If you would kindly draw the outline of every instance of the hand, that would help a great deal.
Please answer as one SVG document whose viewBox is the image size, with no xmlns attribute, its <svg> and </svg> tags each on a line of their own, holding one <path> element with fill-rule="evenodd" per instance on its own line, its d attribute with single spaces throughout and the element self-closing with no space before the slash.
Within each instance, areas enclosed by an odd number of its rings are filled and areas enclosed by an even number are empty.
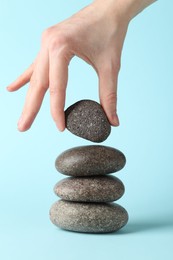
<svg viewBox="0 0 173 260">
<path fill-rule="evenodd" d="M 104 1 L 96 1 L 68 19 L 45 30 L 42 35 L 41 48 L 37 57 L 31 66 L 14 82 L 7 87 L 8 91 L 16 91 L 30 81 L 30 85 L 21 117 L 18 123 L 18 130 L 25 131 L 30 128 L 40 108 L 45 94 L 48 89 L 50 90 L 50 96 L 51 114 L 59 130 L 62 131 L 65 129 L 65 122 L 64 111 L 66 90 L 68 75 L 68 66 L 71 59 L 76 55 L 85 61 L 93 67 L 98 75 L 99 79 L 99 90 L 100 102 L 109 120 L 111 125 L 118 126 L 119 122 L 116 110 L 117 100 L 117 87 L 118 75 L 120 68 L 121 52 L 129 21 L 126 17 L 119 15 L 119 8 L 116 13 L 116 8 L 112 11 L 111 5 L 107 5 Z"/>
</svg>

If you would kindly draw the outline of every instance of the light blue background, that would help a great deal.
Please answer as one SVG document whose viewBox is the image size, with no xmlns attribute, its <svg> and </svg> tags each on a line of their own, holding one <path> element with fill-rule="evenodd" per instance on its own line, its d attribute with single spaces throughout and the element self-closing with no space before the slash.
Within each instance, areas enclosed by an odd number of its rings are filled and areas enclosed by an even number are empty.
<svg viewBox="0 0 173 260">
<path fill-rule="evenodd" d="M 52 190 L 55 183 L 64 177 L 55 170 L 54 163 L 56 156 L 65 150 L 74 146 L 90 144 L 88 142 L 72 135 L 67 130 L 63 133 L 58 132 L 50 116 L 49 103 L 49 94 L 45 98 L 42 108 L 31 130 L 25 133 L 18 133 L 16 124 L 22 108 L 27 87 L 15 93 L 6 92 L 5 87 L 19 75 L 33 60 L 39 49 L 41 32 L 46 28 L 68 17 L 90 2 L 86 0 L 80 1 L 57 1 L 53 0 L 45 1 L 40 0 L 20 1 L 0 0 L 0 129 L 0 259 L 5 260 L 40 259 L 45 260 L 66 259 L 70 260 L 83 259 L 131 259 L 150 260 L 173 259 L 172 243 L 173 239 L 173 136 L 173 33 L 172 28 L 173 24 L 172 13 L 173 5 L 172 1 L 159 1 L 147 9 L 132 21 L 129 28 L 124 47 L 122 61 L 122 67 L 119 79 L 118 100 L 118 109 L 121 125 L 117 128 L 112 129 L 111 136 L 103 143 L 122 150 L 127 158 L 126 167 L 116 175 L 123 181 L 126 187 L 125 196 L 118 202 L 128 210 L 130 217 L 128 225 L 118 233 L 103 235 L 97 235 L 73 233 L 57 229 L 49 220 L 49 208 L 56 199 Z M 97 78 L 92 68 L 76 58 L 71 62 L 66 107 L 80 99 L 88 98 L 98 100 L 97 85 Z"/>
</svg>

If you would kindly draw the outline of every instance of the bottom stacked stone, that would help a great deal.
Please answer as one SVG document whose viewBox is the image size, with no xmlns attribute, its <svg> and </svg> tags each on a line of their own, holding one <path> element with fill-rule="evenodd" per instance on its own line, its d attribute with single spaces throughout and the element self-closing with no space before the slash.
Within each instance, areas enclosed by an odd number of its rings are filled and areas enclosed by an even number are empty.
<svg viewBox="0 0 173 260">
<path fill-rule="evenodd" d="M 57 226 L 63 229 L 79 232 L 98 233 L 102 233 L 113 232 L 118 230 L 123 227 L 127 223 L 128 219 L 128 214 L 126 210 L 121 206 L 115 203 L 102 203 L 74 202 L 59 200 L 53 204 L 50 210 L 50 218 L 53 223 Z"/>
</svg>

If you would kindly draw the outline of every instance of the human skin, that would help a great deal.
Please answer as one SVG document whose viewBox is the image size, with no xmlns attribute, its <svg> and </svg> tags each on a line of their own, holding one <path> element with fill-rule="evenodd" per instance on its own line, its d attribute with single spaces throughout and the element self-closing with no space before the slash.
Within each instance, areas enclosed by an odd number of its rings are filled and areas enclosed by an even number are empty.
<svg viewBox="0 0 173 260">
<path fill-rule="evenodd" d="M 137 14 L 156 0 L 95 0 L 95 1 L 68 19 L 53 26 L 45 30 L 42 34 L 41 45 L 40 50 L 35 60 L 29 68 L 11 84 L 7 88 L 8 91 L 15 91 L 19 89 L 29 82 L 30 84 L 21 116 L 18 122 L 18 127 L 19 131 L 25 131 L 30 128 L 41 106 L 45 93 L 49 88 L 50 96 L 50 104 L 52 117 L 60 131 L 65 130 L 65 118 L 64 111 L 66 90 L 68 79 L 68 65 L 73 57 L 77 56 L 85 61 L 95 69 L 99 79 L 99 92 L 100 102 L 106 114 L 111 125 L 116 126 L 120 125 L 117 113 L 117 91 L 118 75 L 120 68 L 122 49 L 129 23 Z"/>
</svg>

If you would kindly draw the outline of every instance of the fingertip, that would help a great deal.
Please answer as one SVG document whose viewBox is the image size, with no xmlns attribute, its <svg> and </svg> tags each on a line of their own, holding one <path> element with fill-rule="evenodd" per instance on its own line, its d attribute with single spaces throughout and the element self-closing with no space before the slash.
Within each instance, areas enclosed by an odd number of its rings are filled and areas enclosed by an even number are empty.
<svg viewBox="0 0 173 260">
<path fill-rule="evenodd" d="M 116 112 L 116 105 L 112 105 L 110 106 L 109 104 L 105 105 L 104 106 L 103 101 L 101 104 L 104 110 L 110 124 L 110 125 L 115 126 L 116 126 L 116 127 L 120 125 L 120 122 L 118 116 Z"/>
<path fill-rule="evenodd" d="M 107 117 L 109 121 L 110 125 L 115 126 L 116 127 L 120 125 L 120 122 L 117 114 L 115 113 L 117 112 L 112 112 L 114 113 L 107 113 Z"/>
<path fill-rule="evenodd" d="M 19 126 L 17 128 L 19 132 L 25 132 L 26 131 L 23 127 Z"/>
<path fill-rule="evenodd" d="M 20 124 L 19 125 L 18 123 L 17 128 L 19 132 L 23 132 L 27 130 L 24 128 L 25 127 Z"/>
<path fill-rule="evenodd" d="M 117 127 L 120 125 L 120 121 L 119 120 L 118 115 L 115 115 L 110 121 L 111 125 Z"/>
<path fill-rule="evenodd" d="M 6 90 L 9 92 L 13 91 L 12 90 L 10 86 L 9 86 L 5 88 L 7 89 Z"/>
<path fill-rule="evenodd" d="M 14 85 L 10 85 L 6 87 L 6 90 L 9 92 L 13 92 L 19 89 L 19 87 L 17 87 Z"/>
<path fill-rule="evenodd" d="M 65 128 L 65 127 L 58 124 L 56 124 L 57 127 L 60 132 L 64 132 Z"/>
<path fill-rule="evenodd" d="M 56 125 L 57 129 L 61 132 L 63 132 L 65 129 L 65 116 L 64 109 L 61 109 L 57 111 L 53 109 L 51 109 L 52 117 Z"/>
<path fill-rule="evenodd" d="M 21 117 L 18 122 L 17 127 L 20 132 L 24 132 L 28 130 L 31 126 L 32 125 L 28 123 L 23 120 L 23 117 Z"/>
<path fill-rule="evenodd" d="M 57 121 L 56 124 L 57 127 L 60 132 L 63 132 L 65 129 L 65 123 L 62 119 L 62 121 Z"/>
<path fill-rule="evenodd" d="M 20 125 L 20 127 L 18 124 L 18 131 L 20 132 L 24 132 L 30 129 L 31 126 L 25 127 L 27 126 L 22 125 L 24 126 Z"/>
</svg>

